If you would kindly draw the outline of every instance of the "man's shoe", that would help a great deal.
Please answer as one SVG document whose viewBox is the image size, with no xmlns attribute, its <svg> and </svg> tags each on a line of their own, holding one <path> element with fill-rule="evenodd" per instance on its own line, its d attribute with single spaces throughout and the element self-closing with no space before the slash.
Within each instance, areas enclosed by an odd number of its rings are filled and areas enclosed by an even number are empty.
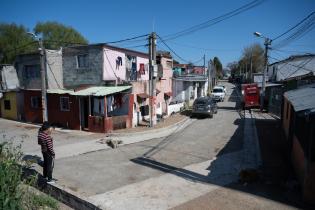
<svg viewBox="0 0 315 210">
<path fill-rule="evenodd" d="M 47 181 L 47 184 L 55 184 L 55 181 L 51 179 Z"/>
</svg>

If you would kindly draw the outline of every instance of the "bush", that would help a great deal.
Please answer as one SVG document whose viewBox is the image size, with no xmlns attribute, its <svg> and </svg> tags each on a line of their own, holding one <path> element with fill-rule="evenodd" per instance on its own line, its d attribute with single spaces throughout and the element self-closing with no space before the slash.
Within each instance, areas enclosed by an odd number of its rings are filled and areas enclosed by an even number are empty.
<svg viewBox="0 0 315 210">
<path fill-rule="evenodd" d="M 33 185 L 37 177 L 27 177 L 27 179 L 22 179 L 23 171 L 23 167 L 29 167 L 29 163 L 22 161 L 22 157 L 21 146 L 13 147 L 12 144 L 4 143 L 0 143 L 0 209 L 4 209 L 8 210 L 12 209 L 41 209 L 47 207 L 51 209 L 58 209 L 58 205 L 57 201 L 46 195 L 36 193 L 29 185 Z"/>
<path fill-rule="evenodd" d="M 21 203 L 21 199 L 22 193 L 19 189 L 19 185 L 21 184 L 22 169 L 19 163 L 21 159 L 22 155 L 20 151 L 20 147 L 15 147 L 17 148 L 12 149 L 12 147 L 6 143 L 1 143 L 0 146 L 0 204 L 1 209 L 22 209 Z"/>
</svg>

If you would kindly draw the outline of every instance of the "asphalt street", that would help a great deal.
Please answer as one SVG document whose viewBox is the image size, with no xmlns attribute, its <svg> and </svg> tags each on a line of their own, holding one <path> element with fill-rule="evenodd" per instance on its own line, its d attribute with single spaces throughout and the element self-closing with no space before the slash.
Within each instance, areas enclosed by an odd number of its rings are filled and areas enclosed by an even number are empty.
<svg viewBox="0 0 315 210">
<path fill-rule="evenodd" d="M 213 119 L 207 118 L 201 118 L 197 120 L 180 132 L 171 135 L 165 138 L 154 139 L 128 145 L 122 146 L 116 149 L 110 149 L 88 153 L 74 157 L 60 159 L 56 160 L 55 165 L 54 176 L 59 180 L 58 184 L 62 185 L 83 195 L 90 196 L 106 192 L 127 185 L 145 180 L 150 178 L 159 176 L 167 172 L 190 165 L 213 159 L 215 156 L 241 150 L 242 146 L 242 126 L 239 114 L 235 109 L 237 95 L 233 85 L 226 83 L 227 89 L 227 96 L 225 101 L 218 104 L 219 110 Z M 153 164 L 148 164 L 143 158 L 149 159 Z"/>
</svg>

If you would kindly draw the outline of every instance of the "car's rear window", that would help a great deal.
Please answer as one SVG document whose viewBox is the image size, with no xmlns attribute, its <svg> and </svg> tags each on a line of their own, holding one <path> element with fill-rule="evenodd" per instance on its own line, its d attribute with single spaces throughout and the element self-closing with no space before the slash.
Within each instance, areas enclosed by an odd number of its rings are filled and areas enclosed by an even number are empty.
<svg viewBox="0 0 315 210">
<path fill-rule="evenodd" d="M 222 93 L 224 91 L 222 89 L 216 88 L 218 89 L 213 89 L 213 92 L 216 93 Z"/>
<path fill-rule="evenodd" d="M 202 100 L 198 100 L 197 99 L 196 104 L 201 105 L 205 105 L 206 103 L 206 101 Z"/>
</svg>

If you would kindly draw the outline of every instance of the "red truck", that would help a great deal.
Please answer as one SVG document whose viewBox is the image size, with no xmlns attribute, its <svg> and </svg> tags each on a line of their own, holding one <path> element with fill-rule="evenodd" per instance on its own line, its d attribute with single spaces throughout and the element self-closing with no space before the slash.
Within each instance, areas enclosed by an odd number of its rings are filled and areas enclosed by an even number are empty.
<svg viewBox="0 0 315 210">
<path fill-rule="evenodd" d="M 256 108 L 260 107 L 259 99 L 260 91 L 257 84 L 256 83 L 253 83 L 249 84 L 243 84 L 242 87 L 242 92 L 243 102 L 242 100 L 243 109 L 247 109 Z"/>
</svg>

